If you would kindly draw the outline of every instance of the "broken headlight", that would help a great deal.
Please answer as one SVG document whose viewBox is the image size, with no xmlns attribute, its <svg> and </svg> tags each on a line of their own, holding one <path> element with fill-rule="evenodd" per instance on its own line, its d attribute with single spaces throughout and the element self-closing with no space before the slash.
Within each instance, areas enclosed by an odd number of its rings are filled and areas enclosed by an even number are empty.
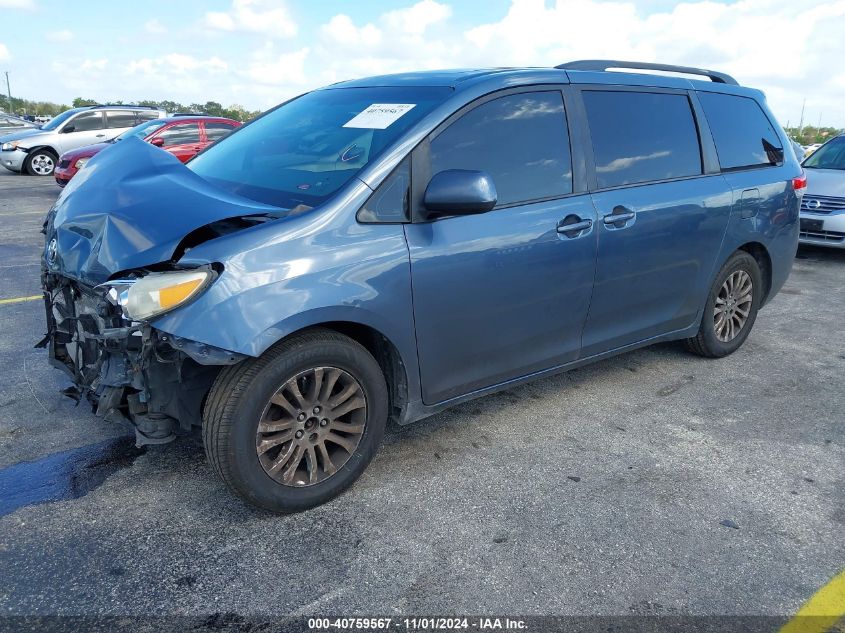
<svg viewBox="0 0 845 633">
<path fill-rule="evenodd" d="M 194 298 L 207 288 L 214 276 L 212 270 L 195 270 L 189 271 L 151 273 L 137 280 L 119 294 L 119 303 L 126 318 L 135 321 L 145 321 L 180 306 Z"/>
</svg>

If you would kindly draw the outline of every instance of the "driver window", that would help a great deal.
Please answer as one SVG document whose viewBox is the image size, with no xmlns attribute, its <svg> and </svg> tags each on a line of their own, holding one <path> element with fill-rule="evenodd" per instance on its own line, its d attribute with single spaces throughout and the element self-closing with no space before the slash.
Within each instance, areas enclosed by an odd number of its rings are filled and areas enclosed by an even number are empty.
<svg viewBox="0 0 845 633">
<path fill-rule="evenodd" d="M 103 111 L 97 111 L 95 112 L 85 112 L 78 115 L 71 120 L 66 126 L 66 128 L 73 127 L 73 132 L 81 132 L 99 130 L 104 128 Z"/>
<path fill-rule="evenodd" d="M 430 145 L 431 176 L 448 169 L 478 170 L 487 172 L 492 178 L 498 193 L 498 206 L 562 196 L 572 192 L 572 176 L 570 147 L 562 94 L 558 91 L 546 91 L 514 94 L 489 101 L 469 111 L 433 139 Z"/>
</svg>

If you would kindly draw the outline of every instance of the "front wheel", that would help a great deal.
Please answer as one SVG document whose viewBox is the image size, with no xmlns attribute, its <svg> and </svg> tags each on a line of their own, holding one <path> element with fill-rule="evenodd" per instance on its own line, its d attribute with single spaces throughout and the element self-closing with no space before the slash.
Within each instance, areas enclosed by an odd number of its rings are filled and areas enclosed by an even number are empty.
<svg viewBox="0 0 845 633">
<path fill-rule="evenodd" d="M 28 157 L 25 164 L 25 168 L 28 174 L 35 176 L 49 176 L 53 174 L 56 164 L 56 156 L 51 152 L 47 150 L 37 150 Z"/>
<path fill-rule="evenodd" d="M 357 479 L 372 459 L 382 439 L 388 412 L 387 386 L 379 365 L 365 348 L 351 339 L 335 332 L 319 329 L 296 335 L 267 351 L 264 356 L 222 369 L 209 393 L 203 416 L 203 436 L 207 457 L 219 475 L 235 493 L 251 503 L 274 512 L 294 512 L 314 507 L 339 495 Z"/>
<path fill-rule="evenodd" d="M 734 352 L 744 343 L 754 324 L 763 295 L 762 274 L 756 260 L 746 251 L 737 251 L 727 261 L 717 275 L 710 290 L 699 331 L 695 337 L 685 340 L 689 349 L 699 355 L 712 358 L 723 357 Z"/>
</svg>

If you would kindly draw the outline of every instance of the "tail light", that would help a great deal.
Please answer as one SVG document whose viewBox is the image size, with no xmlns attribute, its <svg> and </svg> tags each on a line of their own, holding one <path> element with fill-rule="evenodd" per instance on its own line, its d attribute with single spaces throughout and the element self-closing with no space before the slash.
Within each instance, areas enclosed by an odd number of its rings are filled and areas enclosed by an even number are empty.
<svg viewBox="0 0 845 633">
<path fill-rule="evenodd" d="M 802 193 L 806 189 L 807 185 L 807 177 L 806 173 L 802 171 L 802 174 L 792 180 L 794 190 L 798 191 Z"/>
</svg>

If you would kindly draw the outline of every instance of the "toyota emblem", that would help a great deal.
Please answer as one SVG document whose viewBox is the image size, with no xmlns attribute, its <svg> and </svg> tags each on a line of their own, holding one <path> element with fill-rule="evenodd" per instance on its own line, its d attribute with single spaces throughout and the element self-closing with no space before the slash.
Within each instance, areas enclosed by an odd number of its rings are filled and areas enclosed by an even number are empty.
<svg viewBox="0 0 845 633">
<path fill-rule="evenodd" d="M 46 255 L 48 264 L 52 267 L 56 262 L 58 251 L 57 241 L 54 237 L 49 243 L 47 247 Z"/>
</svg>

